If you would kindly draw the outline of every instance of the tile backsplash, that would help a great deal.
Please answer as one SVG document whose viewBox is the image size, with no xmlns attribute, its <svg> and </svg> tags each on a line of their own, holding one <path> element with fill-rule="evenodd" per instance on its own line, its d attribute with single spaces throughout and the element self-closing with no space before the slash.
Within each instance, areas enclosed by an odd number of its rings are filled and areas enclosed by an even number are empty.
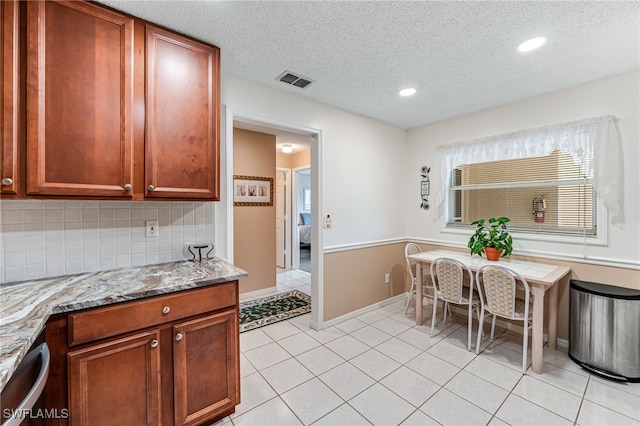
<svg viewBox="0 0 640 426">
<path fill-rule="evenodd" d="M 185 245 L 195 243 L 214 243 L 215 204 L 210 202 L 146 202 L 108 201 L 44 200 L 0 200 L 0 283 L 26 280 L 171 261 L 185 259 Z M 146 220 L 158 220 L 160 234 L 156 237 L 146 237 Z"/>
</svg>

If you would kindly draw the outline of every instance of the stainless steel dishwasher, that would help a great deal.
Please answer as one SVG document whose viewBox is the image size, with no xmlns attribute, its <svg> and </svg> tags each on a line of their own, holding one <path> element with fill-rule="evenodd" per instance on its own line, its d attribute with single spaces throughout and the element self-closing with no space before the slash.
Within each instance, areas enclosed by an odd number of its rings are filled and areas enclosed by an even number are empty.
<svg viewBox="0 0 640 426">
<path fill-rule="evenodd" d="M 570 316 L 569 339 L 569 357 L 584 368 L 602 376 L 621 381 L 640 382 L 640 290 L 636 290 L 570 279 Z"/>
<path fill-rule="evenodd" d="M 47 344 L 38 342 L 44 338 L 37 340 L 30 351 L 25 356 L 3 389 L 0 398 L 1 412 L 1 426 L 32 426 L 44 424 L 43 406 L 43 393 L 49 371 L 50 355 Z"/>
</svg>

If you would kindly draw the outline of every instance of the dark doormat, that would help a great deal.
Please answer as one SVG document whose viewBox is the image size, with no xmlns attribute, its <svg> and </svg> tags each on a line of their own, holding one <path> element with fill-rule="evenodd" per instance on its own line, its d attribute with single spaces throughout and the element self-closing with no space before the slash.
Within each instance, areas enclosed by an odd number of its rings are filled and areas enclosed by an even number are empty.
<svg viewBox="0 0 640 426">
<path fill-rule="evenodd" d="M 294 290 L 246 302 L 240 303 L 240 333 L 244 332 L 291 318 L 311 311 L 311 300 L 310 296 L 297 290 Z"/>
</svg>

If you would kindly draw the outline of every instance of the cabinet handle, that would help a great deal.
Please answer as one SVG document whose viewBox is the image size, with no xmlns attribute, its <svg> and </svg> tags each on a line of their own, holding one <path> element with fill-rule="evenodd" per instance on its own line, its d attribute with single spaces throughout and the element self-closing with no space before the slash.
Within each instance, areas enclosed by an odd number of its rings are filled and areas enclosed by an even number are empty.
<svg viewBox="0 0 640 426">
<path fill-rule="evenodd" d="M 5 186 L 11 185 L 13 184 L 13 180 L 10 178 L 3 178 L 1 182 L 2 184 L 3 185 L 7 185 Z"/>
<path fill-rule="evenodd" d="M 162 313 L 164 314 L 168 314 L 170 312 L 170 308 L 169 306 L 165 306 L 164 308 L 163 306 Z"/>
<path fill-rule="evenodd" d="M 158 340 L 154 339 L 153 341 L 152 339 L 151 346 L 153 348 L 157 347 L 159 343 L 158 344 Z"/>
<path fill-rule="evenodd" d="M 132 185 L 130 184 L 126 184 L 125 183 L 124 188 L 126 191 L 130 191 L 132 189 Z"/>
<path fill-rule="evenodd" d="M 153 185 L 148 185 L 148 189 L 149 191 L 153 191 L 155 190 L 155 186 Z"/>
<path fill-rule="evenodd" d="M 183 336 L 181 333 L 177 333 L 175 337 L 176 341 L 178 341 L 182 340 Z"/>
</svg>

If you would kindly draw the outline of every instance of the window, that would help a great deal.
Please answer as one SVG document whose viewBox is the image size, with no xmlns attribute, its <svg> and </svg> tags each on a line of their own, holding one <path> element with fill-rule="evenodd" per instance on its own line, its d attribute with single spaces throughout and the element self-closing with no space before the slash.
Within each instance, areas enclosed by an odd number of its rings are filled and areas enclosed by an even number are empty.
<svg viewBox="0 0 640 426">
<path fill-rule="evenodd" d="M 511 219 L 510 227 L 515 230 L 534 230 L 540 232 L 576 233 L 590 235 L 596 235 L 596 219 L 595 196 L 591 179 L 582 173 L 579 167 L 568 154 L 556 150 L 547 156 L 459 165 L 453 170 L 450 200 L 453 204 L 450 210 L 454 216 L 448 222 L 453 225 L 462 224 L 467 225 L 480 218 L 506 216 Z"/>
<path fill-rule="evenodd" d="M 303 190 L 303 210 L 308 211 L 312 210 L 311 209 L 311 188 L 309 187 L 304 187 Z"/>
<path fill-rule="evenodd" d="M 511 230 L 564 234 L 597 235 L 598 197 L 608 209 L 613 225 L 624 223 L 621 211 L 621 171 L 622 163 L 619 153 L 620 143 L 614 116 L 606 116 L 492 137 L 441 147 L 441 179 L 448 183 L 441 198 L 446 207 L 447 227 L 466 226 L 477 219 L 504 216 L 511 218 Z"/>
</svg>

